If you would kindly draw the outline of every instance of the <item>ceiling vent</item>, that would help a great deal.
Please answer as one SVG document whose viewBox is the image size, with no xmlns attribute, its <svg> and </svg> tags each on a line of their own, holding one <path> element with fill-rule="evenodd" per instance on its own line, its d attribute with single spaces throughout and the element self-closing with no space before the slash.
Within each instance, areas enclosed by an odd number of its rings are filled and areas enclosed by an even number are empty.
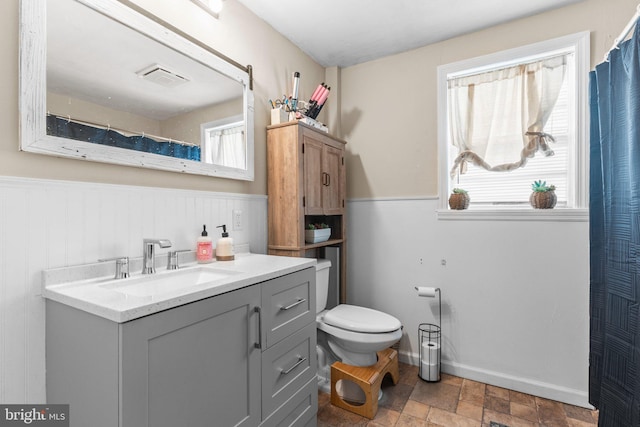
<svg viewBox="0 0 640 427">
<path fill-rule="evenodd" d="M 165 87 L 174 87 L 191 81 L 186 77 L 182 76 L 158 64 L 154 64 L 136 73 L 140 77 L 146 80 Z"/>
</svg>

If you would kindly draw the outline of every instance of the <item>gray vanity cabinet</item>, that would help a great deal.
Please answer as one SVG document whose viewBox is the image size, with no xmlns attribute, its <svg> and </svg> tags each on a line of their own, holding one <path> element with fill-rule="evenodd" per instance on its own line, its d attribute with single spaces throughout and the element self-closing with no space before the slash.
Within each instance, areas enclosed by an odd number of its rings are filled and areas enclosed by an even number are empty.
<svg viewBox="0 0 640 427">
<path fill-rule="evenodd" d="M 317 410 L 315 300 L 315 268 L 307 269 L 123 323 L 118 323 L 47 299 L 47 399 L 49 403 L 70 403 L 71 427 L 111 427 L 242 426 L 315 426 Z"/>
</svg>

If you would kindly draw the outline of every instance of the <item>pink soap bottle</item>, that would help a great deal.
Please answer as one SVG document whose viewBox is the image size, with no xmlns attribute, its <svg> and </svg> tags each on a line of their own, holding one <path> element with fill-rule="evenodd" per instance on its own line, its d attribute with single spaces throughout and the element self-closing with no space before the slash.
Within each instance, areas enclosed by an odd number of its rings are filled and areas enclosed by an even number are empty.
<svg viewBox="0 0 640 427">
<path fill-rule="evenodd" d="M 209 263 L 213 261 L 213 252 L 212 239 L 208 235 L 206 229 L 206 225 L 203 225 L 203 230 L 200 237 L 197 240 L 197 244 L 196 257 L 198 263 Z"/>
</svg>

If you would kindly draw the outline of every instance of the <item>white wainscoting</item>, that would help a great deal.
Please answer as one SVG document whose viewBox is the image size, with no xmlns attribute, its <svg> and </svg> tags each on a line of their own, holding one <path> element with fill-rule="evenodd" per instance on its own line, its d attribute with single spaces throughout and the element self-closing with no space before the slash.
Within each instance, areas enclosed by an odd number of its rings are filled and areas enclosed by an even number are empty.
<svg viewBox="0 0 640 427">
<path fill-rule="evenodd" d="M 41 271 L 45 269 L 94 262 L 99 258 L 122 256 L 138 257 L 142 255 L 142 238 L 147 237 L 169 238 L 175 249 L 195 249 L 196 240 L 205 223 L 214 241 L 218 235 L 215 225 L 227 224 L 237 246 L 248 246 L 253 253 L 266 253 L 267 241 L 267 197 L 263 196 L 73 182 L 67 182 L 0 176 L 0 403 L 45 403 L 45 329 L 44 302 L 40 294 Z M 237 209 L 242 211 L 244 225 L 240 231 L 232 230 L 232 212 Z"/>
<path fill-rule="evenodd" d="M 347 203 L 349 227 L 348 278 L 348 302 L 383 310 L 399 318 L 405 327 L 400 349 L 402 361 L 418 365 L 417 327 L 420 322 L 434 322 L 436 300 L 417 297 L 414 286 L 437 286 L 443 290 L 443 372 L 587 407 L 589 251 L 588 222 L 473 221 L 437 221 L 437 199 L 405 199 L 352 200 Z M 267 198 L 262 196 L 31 179 L 0 176 L 0 403 L 45 403 L 44 303 L 40 294 L 40 274 L 43 269 L 94 262 L 98 258 L 122 255 L 141 256 L 142 237 L 169 237 L 176 249 L 193 249 L 202 225 L 230 224 L 233 209 L 243 210 L 244 230 L 231 232 L 237 245 L 248 244 L 252 252 L 265 254 L 267 243 Z"/>
<path fill-rule="evenodd" d="M 436 322 L 437 300 L 417 296 L 414 286 L 440 287 L 442 294 L 442 368 L 444 372 L 540 396 L 587 407 L 589 316 L 589 238 L 588 221 L 445 221 L 437 219 L 437 198 L 423 199 L 397 199 L 351 200 L 348 204 L 348 302 L 381 310 L 396 316 L 404 324 L 404 334 L 400 344 L 400 359 L 418 366 L 418 324 Z"/>
</svg>

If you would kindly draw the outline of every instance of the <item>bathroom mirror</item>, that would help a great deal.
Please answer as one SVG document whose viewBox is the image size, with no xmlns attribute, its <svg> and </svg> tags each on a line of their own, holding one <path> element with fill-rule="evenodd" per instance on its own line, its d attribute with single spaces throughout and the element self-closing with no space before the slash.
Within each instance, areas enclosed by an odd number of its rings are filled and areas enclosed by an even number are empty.
<svg viewBox="0 0 640 427">
<path fill-rule="evenodd" d="M 254 180 L 254 129 L 251 67 L 238 64 L 130 3 L 116 0 L 21 0 L 20 22 L 20 148 L 24 151 L 103 162 L 244 180 Z"/>
</svg>

